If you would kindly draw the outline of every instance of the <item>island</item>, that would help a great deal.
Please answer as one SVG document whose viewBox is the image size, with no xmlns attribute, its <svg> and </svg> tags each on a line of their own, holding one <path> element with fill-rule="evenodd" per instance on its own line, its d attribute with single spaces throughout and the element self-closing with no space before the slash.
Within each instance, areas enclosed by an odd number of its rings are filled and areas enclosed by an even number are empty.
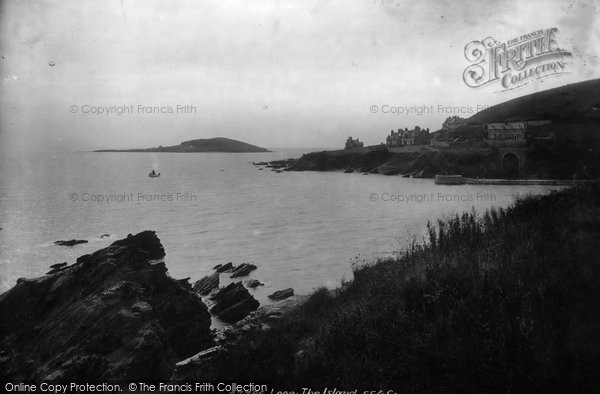
<svg viewBox="0 0 600 394">
<path fill-rule="evenodd" d="M 150 148 L 130 149 L 119 150 L 117 149 L 109 149 L 97 150 L 93 152 L 160 152 L 183 153 L 215 152 L 236 153 L 269 152 L 266 148 L 260 147 L 240 141 L 221 137 L 206 139 L 198 139 L 181 142 L 179 145 L 167 146 L 162 146 Z"/>
</svg>

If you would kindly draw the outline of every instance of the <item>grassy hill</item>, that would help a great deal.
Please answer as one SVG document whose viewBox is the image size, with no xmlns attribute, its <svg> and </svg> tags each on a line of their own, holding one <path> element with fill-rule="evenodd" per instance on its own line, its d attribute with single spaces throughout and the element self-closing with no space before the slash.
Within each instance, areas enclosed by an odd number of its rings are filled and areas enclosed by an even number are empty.
<svg viewBox="0 0 600 394">
<path fill-rule="evenodd" d="M 467 123 L 484 123 L 509 121 L 549 119 L 559 123 L 570 122 L 584 123 L 589 121 L 600 122 L 600 79 L 596 79 L 568 85 L 524 96 L 499 104 L 476 114 L 467 119 Z"/>
<path fill-rule="evenodd" d="M 435 138 L 458 141 L 481 141 L 484 137 L 483 124 L 497 122 L 539 120 L 551 120 L 552 124 L 545 129 L 551 130 L 556 142 L 548 144 L 532 137 L 544 137 L 543 132 L 538 136 L 535 126 L 528 130 L 528 156 L 520 175 L 524 177 L 537 178 L 580 178 L 587 179 L 600 177 L 600 99 L 600 79 L 596 79 L 538 92 L 495 105 L 468 118 L 465 125 L 444 133 L 438 131 Z M 481 176 L 488 176 L 482 172 Z"/>
<path fill-rule="evenodd" d="M 443 135 L 446 138 L 454 138 L 477 139 L 483 136 L 481 125 L 485 123 L 536 120 L 551 120 L 558 142 L 576 142 L 581 145 L 596 147 L 600 147 L 600 135 L 597 131 L 600 124 L 600 79 L 568 85 L 531 94 L 501 103 L 491 107 L 468 118 L 465 125 Z"/>
</svg>

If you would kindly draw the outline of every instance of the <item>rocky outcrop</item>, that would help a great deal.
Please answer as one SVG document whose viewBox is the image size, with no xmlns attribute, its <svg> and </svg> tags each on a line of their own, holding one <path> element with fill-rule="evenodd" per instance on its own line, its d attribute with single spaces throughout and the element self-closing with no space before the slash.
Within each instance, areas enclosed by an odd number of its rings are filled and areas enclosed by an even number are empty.
<svg viewBox="0 0 600 394">
<path fill-rule="evenodd" d="M 177 280 L 179 284 L 183 286 L 185 288 L 189 290 L 192 290 L 192 287 L 190 283 L 189 284 L 190 277 L 185 277 L 187 278 L 179 279 Z"/>
<path fill-rule="evenodd" d="M 81 257 L 72 266 L 62 267 L 56 273 L 33 279 L 21 279 L 15 287 L 0 296 L 0 352 L 4 355 L 0 360 L 0 380 L 37 381 L 41 380 L 86 381 L 125 380 L 129 381 L 167 379 L 177 362 L 213 345 L 210 329 L 210 316 L 205 305 L 190 289 L 168 276 L 164 262 L 160 259 L 166 254 L 155 232 L 146 231 L 115 242 L 111 246 Z"/>
<path fill-rule="evenodd" d="M 236 268 L 233 266 L 232 262 L 228 262 L 228 263 L 224 265 L 220 265 L 220 264 L 214 267 L 214 268 L 218 274 L 219 273 L 229 272 Z"/>
<path fill-rule="evenodd" d="M 231 279 L 246 276 L 252 271 L 258 269 L 255 265 L 247 263 L 243 263 L 237 267 L 231 271 L 229 271 L 233 274 L 229 277 L 233 278 Z"/>
<path fill-rule="evenodd" d="M 59 269 L 64 267 L 67 266 L 67 262 L 62 262 L 64 263 L 59 263 L 51 265 L 50 268 L 53 269 Z"/>
<path fill-rule="evenodd" d="M 79 240 L 73 239 L 71 240 L 63 240 L 55 241 L 54 244 L 62 246 L 73 246 L 78 244 L 87 243 L 89 242 L 86 240 Z"/>
<path fill-rule="evenodd" d="M 306 296 L 295 295 L 285 300 L 277 303 L 261 306 L 243 319 L 232 325 L 217 331 L 219 345 L 201 352 L 185 360 L 178 362 L 172 380 L 177 381 L 196 381 L 217 380 L 223 377 L 223 360 L 230 356 L 229 349 L 245 345 L 239 345 L 244 338 L 255 338 L 258 332 L 270 330 L 272 325 L 306 301 Z"/>
<path fill-rule="evenodd" d="M 302 305 L 306 300 L 308 296 L 300 295 L 294 295 L 280 302 L 260 306 L 257 310 L 252 312 L 247 316 L 230 327 L 226 328 L 223 332 L 222 339 L 216 339 L 223 343 L 233 342 L 241 335 L 254 330 L 266 330 L 270 329 L 272 324 L 281 319 L 287 313 Z"/>
<path fill-rule="evenodd" d="M 177 363 L 176 366 L 179 369 L 193 363 L 197 363 L 203 360 L 210 359 L 214 355 L 222 350 L 222 346 L 218 345 L 202 351 L 188 358 Z"/>
<path fill-rule="evenodd" d="M 276 301 L 283 300 L 290 297 L 294 295 L 294 292 L 292 288 L 288 288 L 288 289 L 276 291 L 268 296 L 270 299 Z"/>
<path fill-rule="evenodd" d="M 231 278 L 236 278 L 246 276 L 251 272 L 257 268 L 255 265 L 247 263 L 243 263 L 236 267 L 231 262 L 227 262 L 229 263 L 223 265 L 221 264 L 216 265 L 213 269 L 218 273 L 232 273 Z"/>
<path fill-rule="evenodd" d="M 255 288 L 259 286 L 264 286 L 264 283 L 263 283 L 256 279 L 250 279 L 244 282 L 247 287 L 250 288 Z"/>
<path fill-rule="evenodd" d="M 51 265 L 50 268 L 51 270 L 46 275 L 53 274 L 60 271 L 65 267 L 67 266 L 67 262 L 62 262 L 64 263 L 59 263 Z"/>
<path fill-rule="evenodd" d="M 193 286 L 193 290 L 200 295 L 205 296 L 209 294 L 214 289 L 218 288 L 219 284 L 219 273 L 215 273 L 204 277 L 196 282 Z"/>
<path fill-rule="evenodd" d="M 214 294 L 210 299 L 216 302 L 210 310 L 210 312 L 223 321 L 229 323 L 234 323 L 244 318 L 251 312 L 255 310 L 259 307 L 259 303 L 240 282 L 236 282 L 230 284 L 224 288 L 220 289 L 218 293 Z"/>
</svg>

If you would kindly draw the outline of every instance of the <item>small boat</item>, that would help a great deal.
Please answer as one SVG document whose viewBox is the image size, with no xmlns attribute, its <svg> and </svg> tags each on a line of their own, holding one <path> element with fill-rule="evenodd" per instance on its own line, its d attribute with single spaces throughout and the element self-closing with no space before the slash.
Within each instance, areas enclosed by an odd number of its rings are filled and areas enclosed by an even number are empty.
<svg viewBox="0 0 600 394">
<path fill-rule="evenodd" d="M 160 173 L 156 173 L 153 169 L 149 174 L 148 176 L 151 177 L 159 177 L 160 175 Z"/>
</svg>

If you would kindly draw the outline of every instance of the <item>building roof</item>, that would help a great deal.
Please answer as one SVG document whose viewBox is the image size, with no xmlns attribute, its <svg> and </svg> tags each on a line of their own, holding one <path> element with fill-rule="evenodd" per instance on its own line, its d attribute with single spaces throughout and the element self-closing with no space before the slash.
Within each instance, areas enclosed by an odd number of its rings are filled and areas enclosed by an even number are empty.
<svg viewBox="0 0 600 394">
<path fill-rule="evenodd" d="M 487 123 L 486 126 L 488 130 L 509 130 L 522 129 L 526 129 L 525 122 L 505 122 L 503 123 Z"/>
</svg>

